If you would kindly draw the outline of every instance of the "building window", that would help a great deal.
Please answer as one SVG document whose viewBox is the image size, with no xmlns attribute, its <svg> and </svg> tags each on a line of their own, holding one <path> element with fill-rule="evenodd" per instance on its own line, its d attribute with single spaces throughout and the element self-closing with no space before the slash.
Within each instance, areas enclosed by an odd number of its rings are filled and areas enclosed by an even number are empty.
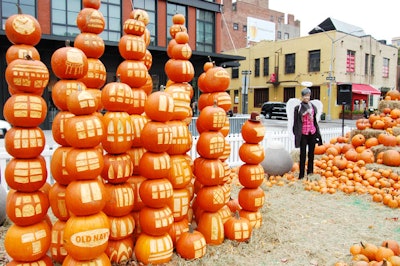
<svg viewBox="0 0 400 266">
<path fill-rule="evenodd" d="M 272 14 L 270 17 L 270 21 L 273 22 L 274 20 L 274 16 Z"/>
<path fill-rule="evenodd" d="M 185 6 L 171 3 L 168 2 L 167 5 L 167 37 L 168 43 L 172 38 L 169 32 L 170 27 L 173 25 L 172 18 L 175 14 L 182 14 L 185 18 L 187 17 L 187 10 Z M 185 20 L 185 27 L 187 27 L 187 20 L 186 18 Z"/>
<path fill-rule="evenodd" d="M 289 38 L 289 33 L 284 33 L 284 40 L 288 40 Z"/>
<path fill-rule="evenodd" d="M 149 30 L 150 34 L 150 45 L 155 46 L 157 45 L 157 31 L 156 22 L 157 24 L 156 15 L 157 5 L 156 7 L 157 0 L 135 0 L 134 3 L 134 8 L 138 9 L 142 9 L 146 11 L 148 13 L 149 19 L 149 24 L 145 27 Z"/>
<path fill-rule="evenodd" d="M 365 65 L 364 74 L 367 75 L 368 75 L 369 60 L 369 54 L 365 54 Z"/>
<path fill-rule="evenodd" d="M 295 55 L 294 53 L 292 54 L 286 54 L 285 57 L 285 74 L 288 74 L 295 73 Z"/>
<path fill-rule="evenodd" d="M 78 15 L 82 8 L 81 3 L 82 1 L 78 0 L 62 1 L 56 0 L 52 0 L 52 33 L 53 35 L 64 36 L 76 36 L 81 33 L 76 24 L 76 19 Z"/>
<path fill-rule="evenodd" d="M 232 11 L 237 11 L 237 3 L 236 2 L 232 2 Z"/>
<path fill-rule="evenodd" d="M 269 74 L 269 57 L 265 57 L 264 59 L 263 57 L 263 76 L 268 76 Z"/>
<path fill-rule="evenodd" d="M 354 73 L 355 71 L 355 51 L 349 50 L 347 50 L 346 67 L 346 72 L 350 73 Z"/>
<path fill-rule="evenodd" d="M 313 51 L 309 51 L 309 59 L 308 72 L 319 72 L 320 70 L 320 50 L 315 50 Z"/>
<path fill-rule="evenodd" d="M 374 76 L 375 68 L 375 55 L 371 55 L 371 65 L 370 69 L 371 73 L 371 76 Z"/>
<path fill-rule="evenodd" d="M 215 41 L 214 14 L 213 12 L 197 9 L 197 13 L 196 34 L 196 50 L 203 52 L 215 52 L 215 47 L 214 45 Z"/>
<path fill-rule="evenodd" d="M 318 99 L 319 101 L 320 97 L 320 88 L 319 86 L 317 87 L 312 87 L 310 88 L 311 92 L 311 94 L 310 98 L 313 99 Z"/>
<path fill-rule="evenodd" d="M 243 25 L 242 31 L 245 32 L 247 32 L 247 25 Z"/>
<path fill-rule="evenodd" d="M 277 31 L 277 39 L 282 39 L 282 32 L 281 31 Z"/>
<path fill-rule="evenodd" d="M 390 60 L 387 58 L 383 58 L 383 62 L 382 77 L 384 78 L 388 78 L 389 76 L 389 64 Z"/>
<path fill-rule="evenodd" d="M 34 17 L 36 17 L 36 1 L 13 0 L 12 0 L 2 0 L 4 1 L 0 1 L 1 15 L 2 30 L 5 30 L 5 23 L 8 17 L 18 13 L 17 5 L 15 4 L 18 4 L 22 10 L 23 14 L 28 14 Z"/>
<path fill-rule="evenodd" d="M 286 102 L 290 99 L 292 98 L 296 98 L 295 95 L 295 87 L 285 87 L 284 90 L 284 97 L 283 101 Z"/>
<path fill-rule="evenodd" d="M 258 57 L 256 60 L 255 58 L 254 65 L 254 75 L 255 77 L 259 77 L 260 75 L 260 60 Z"/>
<path fill-rule="evenodd" d="M 234 104 L 238 104 L 239 102 L 239 90 L 234 90 Z"/>
<path fill-rule="evenodd" d="M 234 30 L 238 30 L 239 28 L 239 27 L 238 23 L 233 23 L 233 28 Z"/>
<path fill-rule="evenodd" d="M 100 12 L 102 13 L 105 20 L 105 26 L 104 30 L 100 35 L 103 40 L 110 41 L 119 42 L 121 35 L 121 5 L 120 0 L 101 0 Z"/>
<path fill-rule="evenodd" d="M 259 89 L 254 89 L 254 98 L 253 100 L 255 109 L 256 108 L 261 108 L 262 104 L 265 102 L 269 101 L 269 88 L 261 88 Z"/>
<path fill-rule="evenodd" d="M 239 78 L 239 68 L 237 67 L 232 67 L 232 72 L 231 77 L 232 79 L 237 78 Z"/>
</svg>

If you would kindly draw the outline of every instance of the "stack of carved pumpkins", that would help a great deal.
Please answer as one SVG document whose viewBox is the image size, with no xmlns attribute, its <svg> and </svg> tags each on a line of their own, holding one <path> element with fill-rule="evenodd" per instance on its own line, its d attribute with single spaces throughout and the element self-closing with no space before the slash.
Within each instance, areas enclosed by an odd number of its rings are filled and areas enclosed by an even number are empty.
<svg viewBox="0 0 400 266">
<path fill-rule="evenodd" d="M 238 174 L 239 181 L 243 187 L 238 194 L 238 200 L 241 207 L 240 216 L 249 220 L 252 227 L 255 228 L 260 228 L 262 221 L 262 217 L 259 209 L 263 206 L 265 197 L 264 192 L 260 187 L 264 180 L 264 167 L 260 164 L 264 159 L 264 150 L 263 146 L 259 144 L 263 139 L 265 134 L 265 129 L 260 120 L 260 115 L 256 112 L 252 112 L 250 119 L 243 124 L 241 132 L 244 142 L 239 149 L 239 155 L 244 164 L 240 166 Z"/>
<path fill-rule="evenodd" d="M 216 245 L 221 244 L 224 240 L 224 223 L 231 215 L 229 209 L 226 205 L 230 198 L 230 185 L 228 185 L 230 177 L 230 170 L 225 161 L 230 152 L 230 147 L 225 138 L 229 131 L 226 126 L 228 119 L 225 112 L 230 108 L 230 104 L 220 106 L 217 95 L 225 92 L 229 85 L 230 79 L 226 71 L 220 67 L 215 67 L 213 63 L 207 62 L 203 66 L 204 71 L 199 78 L 199 88 L 203 92 L 199 99 L 199 104 L 200 114 L 198 118 L 196 126 L 200 135 L 198 139 L 196 149 L 200 157 L 196 158 L 194 162 L 194 173 L 196 177 L 195 185 L 196 189 L 196 196 L 193 204 L 193 208 L 198 226 L 197 230 L 203 234 L 208 244 Z M 213 101 L 201 104 L 200 98 L 209 97 Z"/>
<path fill-rule="evenodd" d="M 18 14 L 12 15 L 6 20 L 5 27 L 6 36 L 13 45 L 8 49 L 6 54 L 7 66 L 5 75 L 11 97 L 7 100 L 3 108 L 5 118 L 13 126 L 7 133 L 5 137 L 5 149 L 12 157 L 5 170 L 5 178 L 10 189 L 6 201 L 6 212 L 9 218 L 13 223 L 6 233 L 4 243 L 6 252 L 13 260 L 15 264 L 24 263 L 31 264 L 51 265 L 52 261 L 46 254 L 50 245 L 51 237 L 51 222 L 47 214 L 49 203 L 48 195 L 40 189 L 46 183 L 47 175 L 46 163 L 41 154 L 45 146 L 45 137 L 43 132 L 39 127 L 46 117 L 47 113 L 47 106 L 41 96 L 48 83 L 49 77 L 48 69 L 40 60 L 40 55 L 34 46 L 41 40 L 41 29 L 37 20 L 33 17 L 22 13 L 18 6 Z"/>
<path fill-rule="evenodd" d="M 139 190 L 139 194 L 144 205 L 139 212 L 139 221 L 141 232 L 137 237 L 134 252 L 138 261 L 147 264 L 158 264 L 170 261 L 173 251 L 173 245 L 172 240 L 168 232 L 174 220 L 169 204 L 172 199 L 173 193 L 172 185 L 168 178 L 171 166 L 170 157 L 167 152 L 171 145 L 172 137 L 172 130 L 166 122 L 170 120 L 173 116 L 174 104 L 172 97 L 167 93 L 163 91 L 158 91 L 149 95 L 144 106 L 144 111 L 150 120 L 145 124 L 141 132 L 142 136 L 141 141 L 143 147 L 146 151 L 140 159 L 139 166 L 140 175 L 147 179 L 140 184 Z"/>
<path fill-rule="evenodd" d="M 165 91 L 171 95 L 174 101 L 174 114 L 171 121 L 167 122 L 172 130 L 172 144 L 167 151 L 171 159 L 171 167 L 169 179 L 173 187 L 173 199 L 169 205 L 174 217 L 174 222 L 169 232 L 178 254 L 187 259 L 194 259 L 202 257 L 206 251 L 206 243 L 204 237 L 200 232 L 189 231 L 189 224 L 192 219 L 191 202 L 194 194 L 192 160 L 187 154 L 192 145 L 192 137 L 188 127 L 191 120 L 192 114 L 190 105 L 193 94 L 193 88 L 189 83 L 192 79 L 191 75 L 178 81 L 174 79 L 173 69 L 166 67 L 167 74 L 170 79 L 168 83 Z M 188 44 L 189 36 L 184 25 L 185 17 L 181 14 L 175 14 L 172 19 L 173 24 L 170 29 L 170 34 L 172 38 L 168 46 L 168 53 L 171 61 L 176 60 L 188 61 L 185 63 L 191 65 L 189 60 L 193 52 Z M 192 239 L 192 241 L 184 240 L 188 238 Z M 182 234 L 187 236 L 181 239 Z"/>
</svg>

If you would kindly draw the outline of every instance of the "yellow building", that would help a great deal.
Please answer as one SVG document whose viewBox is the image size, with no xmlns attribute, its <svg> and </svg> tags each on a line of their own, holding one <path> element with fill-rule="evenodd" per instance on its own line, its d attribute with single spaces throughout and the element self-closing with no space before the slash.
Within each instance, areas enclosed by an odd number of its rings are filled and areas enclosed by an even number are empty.
<svg viewBox="0 0 400 266">
<path fill-rule="evenodd" d="M 249 113 L 253 111 L 259 111 L 263 102 L 270 101 L 285 102 L 292 98 L 300 98 L 300 92 L 304 87 L 302 82 L 311 82 L 312 98 L 321 100 L 324 106 L 324 112 L 328 120 L 339 118 L 342 108 L 342 98 L 346 96 L 346 110 L 362 110 L 371 106 L 376 108 L 380 97 L 389 89 L 395 89 L 398 48 L 375 40 L 371 35 L 356 36 L 354 32 L 348 33 L 336 30 L 326 31 L 320 29 L 305 37 L 276 41 L 265 41 L 252 44 L 246 48 L 225 52 L 229 54 L 235 54 L 245 57 L 245 61 L 240 61 L 240 67 L 229 69 L 232 78 L 229 90 L 233 103 L 232 108 L 234 113 Z M 347 88 L 351 95 L 349 100 L 346 92 Z"/>
</svg>

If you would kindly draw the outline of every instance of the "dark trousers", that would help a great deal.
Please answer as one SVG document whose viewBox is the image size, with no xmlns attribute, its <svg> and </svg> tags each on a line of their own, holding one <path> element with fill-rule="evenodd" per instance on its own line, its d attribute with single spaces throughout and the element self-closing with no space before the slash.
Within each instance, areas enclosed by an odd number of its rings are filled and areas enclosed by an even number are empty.
<svg viewBox="0 0 400 266">
<path fill-rule="evenodd" d="M 299 178 L 304 178 L 307 147 L 308 145 L 308 159 L 307 174 L 312 174 L 313 172 L 314 158 L 314 151 L 316 143 L 316 134 L 309 135 L 305 135 L 303 134 L 301 138 L 300 145 L 300 163 L 299 167 L 300 169 Z"/>
</svg>

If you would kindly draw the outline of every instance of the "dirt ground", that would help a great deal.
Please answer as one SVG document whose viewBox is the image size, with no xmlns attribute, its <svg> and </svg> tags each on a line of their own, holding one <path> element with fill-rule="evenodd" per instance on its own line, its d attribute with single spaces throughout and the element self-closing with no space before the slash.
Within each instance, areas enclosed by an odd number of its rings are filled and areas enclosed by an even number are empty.
<svg viewBox="0 0 400 266">
<path fill-rule="evenodd" d="M 173 259 L 166 265 L 264 265 L 268 266 L 277 265 L 297 266 L 308 265 L 332 265 L 339 261 L 350 263 L 351 259 L 349 251 L 350 246 L 361 241 L 378 244 L 387 239 L 394 239 L 400 242 L 400 224 L 399 219 L 400 213 L 398 209 L 391 209 L 381 204 L 372 202 L 371 197 L 367 195 L 348 195 L 341 192 L 334 194 L 321 194 L 316 192 L 304 190 L 302 181 L 297 181 L 284 186 L 262 187 L 265 191 L 265 203 L 262 209 L 263 223 L 262 227 L 254 230 L 249 243 L 239 243 L 227 240 L 223 244 L 216 246 L 207 246 L 207 252 L 203 258 L 193 261 L 187 261 L 180 258 L 174 252 Z M 5 265 L 8 259 L 3 247 L 4 235 L 11 222 L 7 221 L 0 229 L 0 265 Z M 120 265 L 137 265 L 135 260 Z M 239 189 L 234 184 L 233 193 Z"/>
</svg>

